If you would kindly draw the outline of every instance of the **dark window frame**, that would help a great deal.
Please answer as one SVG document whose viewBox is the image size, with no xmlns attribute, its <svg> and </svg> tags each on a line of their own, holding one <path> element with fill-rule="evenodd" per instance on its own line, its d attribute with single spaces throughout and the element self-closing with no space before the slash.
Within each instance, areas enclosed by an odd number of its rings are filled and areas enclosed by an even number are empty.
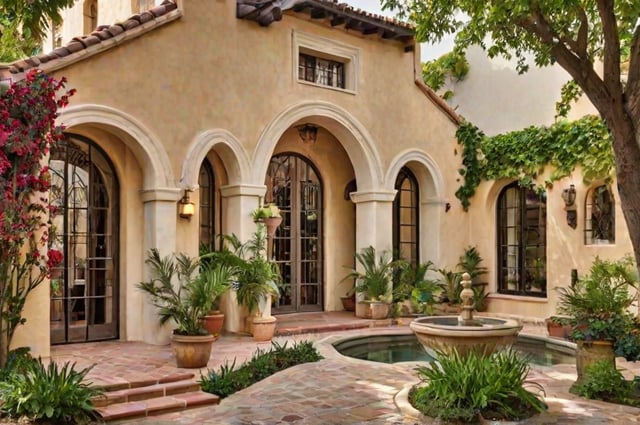
<svg viewBox="0 0 640 425">
<path fill-rule="evenodd" d="M 497 234 L 497 279 L 498 293 L 522 296 L 546 297 L 547 293 L 546 276 L 547 278 L 546 255 L 546 193 L 540 194 L 531 189 L 519 187 L 516 182 L 505 187 L 498 196 L 496 220 Z"/>
<path fill-rule="evenodd" d="M 615 200 L 611 190 L 607 185 L 603 184 L 594 187 L 588 191 L 585 201 L 585 216 L 584 243 L 588 245 L 593 244 L 603 244 L 608 245 L 615 244 Z"/>
<path fill-rule="evenodd" d="M 309 82 L 326 87 L 346 89 L 346 68 L 345 63 L 338 61 L 324 58 L 310 54 L 300 52 L 298 64 L 298 80 Z M 320 69 L 324 75 L 318 75 L 318 64 L 321 63 L 328 65 Z M 319 78 L 325 81 L 318 82 Z"/>
<path fill-rule="evenodd" d="M 419 203 L 420 197 L 418 180 L 413 173 L 408 167 L 403 167 L 398 174 L 395 184 L 395 188 L 397 192 L 393 202 L 393 244 L 394 256 L 404 259 L 414 265 L 419 264 L 420 252 L 419 240 L 420 222 L 419 216 L 420 212 L 420 207 Z M 412 238 L 407 241 L 403 240 L 402 231 L 403 227 L 413 228 L 410 234 Z M 410 250 L 413 254 L 410 258 L 404 258 L 402 246 L 407 245 L 414 247 Z M 409 214 L 410 222 L 403 222 L 403 210 L 412 210 Z M 408 189 L 403 187 L 406 182 L 410 183 Z M 410 202 L 409 206 L 402 203 L 408 199 Z M 407 192 L 408 196 L 403 196 Z"/>
</svg>

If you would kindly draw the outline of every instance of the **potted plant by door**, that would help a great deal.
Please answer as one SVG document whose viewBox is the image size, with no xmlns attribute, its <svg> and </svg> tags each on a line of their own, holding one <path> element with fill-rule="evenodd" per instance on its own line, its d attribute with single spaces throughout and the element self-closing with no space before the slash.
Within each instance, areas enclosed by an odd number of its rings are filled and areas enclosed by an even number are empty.
<svg viewBox="0 0 640 425">
<path fill-rule="evenodd" d="M 603 260 L 597 257 L 592 264 L 589 274 L 567 287 L 558 288 L 559 297 L 558 312 L 570 317 L 572 328 L 571 336 L 577 343 L 576 362 L 578 379 L 577 383 L 581 382 L 587 367 L 600 360 L 607 360 L 615 369 L 615 346 L 621 338 L 628 334 L 633 327 L 633 315 L 627 310 L 634 301 L 628 290 L 638 282 L 632 258 L 628 256 L 618 261 Z"/>
<path fill-rule="evenodd" d="M 194 286 L 194 299 L 202 304 L 202 309 L 207 312 L 202 318 L 202 325 L 207 332 L 215 336 L 219 336 L 222 332 L 224 323 L 224 314 L 218 308 L 221 296 L 231 287 L 231 278 L 235 273 L 234 269 L 220 264 L 213 261 L 214 257 L 208 253 L 200 257 L 200 265 L 201 271 L 198 279 L 203 281 Z"/>
<path fill-rule="evenodd" d="M 249 331 L 257 341 L 269 341 L 275 334 L 276 318 L 269 314 L 272 297 L 279 296 L 280 270 L 274 262 L 268 260 L 266 256 L 267 233 L 265 223 L 257 222 L 256 230 L 250 239 L 243 244 L 235 235 L 224 235 L 225 246 L 223 250 L 214 254 L 224 263 L 234 267 L 234 282 L 232 286 L 235 291 L 238 304 L 245 307 L 248 313 L 247 322 Z"/>
<path fill-rule="evenodd" d="M 361 250 L 361 252 L 355 254 L 356 260 L 360 264 L 362 271 L 358 269 L 354 269 L 343 279 L 355 279 L 355 285 L 356 291 L 364 295 L 364 300 L 356 304 L 356 316 L 361 317 L 375 319 L 383 319 L 387 317 L 389 313 L 389 306 L 392 300 L 392 290 L 391 281 L 395 270 L 400 267 L 402 260 L 392 261 L 389 251 L 383 251 L 378 258 L 374 247 L 370 246 Z"/>
<path fill-rule="evenodd" d="M 267 234 L 269 237 L 273 237 L 277 228 L 281 224 L 282 220 L 278 206 L 272 203 L 268 203 L 261 207 L 259 207 L 253 211 L 252 216 L 254 222 L 259 223 L 263 223 L 266 227 Z"/>
<path fill-rule="evenodd" d="M 162 257 L 154 247 L 149 253 L 146 263 L 149 267 L 151 275 L 150 280 L 137 284 L 138 288 L 149 295 L 154 306 L 158 308 L 159 319 L 161 324 L 173 320 L 177 326 L 172 335 L 172 346 L 178 368 L 200 368 L 206 366 L 210 357 L 211 345 L 218 337 L 207 332 L 202 326 L 202 318 L 210 309 L 213 296 L 209 289 L 219 284 L 213 280 L 228 282 L 232 279 L 232 271 L 224 265 L 218 265 L 199 270 L 200 262 L 199 258 L 193 258 L 183 253 Z"/>
</svg>

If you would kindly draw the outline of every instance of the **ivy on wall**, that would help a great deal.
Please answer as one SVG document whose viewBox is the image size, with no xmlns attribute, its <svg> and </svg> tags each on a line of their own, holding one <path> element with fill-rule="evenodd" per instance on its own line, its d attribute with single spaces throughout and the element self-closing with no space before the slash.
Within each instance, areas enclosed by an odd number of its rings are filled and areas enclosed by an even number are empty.
<svg viewBox="0 0 640 425">
<path fill-rule="evenodd" d="M 608 183 L 613 178 L 615 167 L 610 134 L 601 119 L 595 116 L 586 116 L 576 121 L 560 121 L 549 127 L 529 127 L 524 129 L 490 137 L 485 136 L 477 127 L 468 122 L 463 123 L 456 133 L 459 143 L 462 147 L 462 167 L 458 171 L 465 181 L 456 192 L 456 196 L 461 202 L 466 212 L 479 184 L 484 180 L 515 179 L 524 187 L 533 187 L 541 191 L 548 187 L 552 187 L 553 182 L 569 175 L 580 165 L 585 184 L 598 179 L 605 179 Z M 537 178 L 544 170 L 546 166 L 553 169 L 548 179 L 541 183 L 537 183 Z"/>
</svg>

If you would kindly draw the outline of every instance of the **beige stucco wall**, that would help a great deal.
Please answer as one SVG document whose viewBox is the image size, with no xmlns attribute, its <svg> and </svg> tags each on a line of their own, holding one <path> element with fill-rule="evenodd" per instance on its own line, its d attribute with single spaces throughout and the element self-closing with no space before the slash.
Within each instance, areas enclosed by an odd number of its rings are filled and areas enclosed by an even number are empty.
<svg viewBox="0 0 640 425">
<path fill-rule="evenodd" d="M 419 179 L 421 191 L 421 258 L 453 266 L 464 246 L 469 244 L 468 218 L 454 198 L 457 163 L 454 123 L 414 84 L 418 52 L 405 52 L 403 44 L 309 21 L 308 15 L 285 14 L 283 20 L 266 28 L 235 18 L 235 1 L 186 3 L 179 19 L 131 41 L 53 72 L 56 77 L 65 76 L 77 93 L 59 119 L 72 131 L 88 135 L 105 149 L 116 166 L 121 187 L 121 258 L 120 265 L 121 339 L 166 343 L 169 329 L 158 331 L 156 315 L 134 285 L 146 276 L 144 261 L 146 249 L 157 246 L 164 253 L 177 252 L 198 253 L 198 216 L 188 221 L 177 217 L 177 202 L 186 187 L 193 190 L 192 199 L 197 200 L 197 169 L 206 155 L 215 157 L 216 176 L 221 175 L 223 233 L 235 233 L 246 239 L 255 228 L 249 215 L 264 194 L 264 179 L 270 155 L 288 151 L 307 157 L 320 172 L 324 192 L 323 251 L 325 255 L 324 310 L 341 309 L 339 297 L 346 292 L 345 267 L 353 264 L 353 252 L 371 244 L 380 250 L 391 248 L 391 208 L 395 178 L 401 166 L 408 165 Z M 297 33 L 350 47 L 359 57 L 355 92 L 328 89 L 298 82 L 293 60 L 296 54 L 291 44 Z M 312 145 L 301 144 L 294 126 L 307 122 L 320 126 L 318 141 Z M 356 176 L 359 192 L 344 200 L 344 187 Z M 241 330 L 240 317 L 230 310 L 229 331 Z M 48 320 L 32 321 L 29 326 L 48 330 Z M 445 203 L 450 202 L 454 208 L 445 213 Z M 38 302 L 49 301 L 44 292 Z M 226 303 L 226 309 L 236 309 L 231 303 Z"/>
<path fill-rule="evenodd" d="M 616 243 L 611 245 L 584 245 L 585 204 L 588 191 L 599 183 L 595 182 L 587 186 L 583 183 L 581 173 L 578 169 L 572 176 L 557 182 L 547 192 L 547 298 L 540 298 L 500 295 L 496 293 L 496 216 L 497 198 L 501 189 L 510 182 L 485 182 L 480 185 L 475 196 L 471 199 L 469 237 L 470 242 L 477 246 L 489 269 L 487 278 L 490 295 L 489 312 L 532 318 L 543 318 L 556 313 L 557 293 L 553 288 L 570 284 L 571 269 L 577 269 L 579 276 L 587 273 L 595 256 L 610 259 L 616 259 L 633 252 L 619 201 L 616 185 L 612 185 L 616 208 Z M 470 64 L 469 75 L 462 81 L 449 87 L 454 93 L 451 103 L 461 115 L 476 125 L 488 135 L 492 135 L 520 129 L 533 125 L 549 125 L 554 122 L 555 104 L 559 99 L 561 86 L 570 78 L 558 65 L 540 69 L 532 67 L 528 73 L 520 75 L 516 72 L 514 63 L 499 59 L 488 59 L 485 52 L 478 48 L 472 48 L 467 57 Z M 566 215 L 561 193 L 573 183 L 577 189 L 578 224 L 575 230 L 566 224 Z M 595 109 L 584 96 L 573 106 L 568 119 L 575 119 L 587 114 L 598 114 Z M 549 174 L 540 175 L 539 181 L 543 182 Z"/>
</svg>

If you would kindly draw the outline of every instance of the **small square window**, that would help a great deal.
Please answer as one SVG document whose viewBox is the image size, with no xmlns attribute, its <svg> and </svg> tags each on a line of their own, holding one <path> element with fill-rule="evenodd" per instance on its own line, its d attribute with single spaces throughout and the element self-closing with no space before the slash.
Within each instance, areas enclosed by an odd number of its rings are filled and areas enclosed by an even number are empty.
<svg viewBox="0 0 640 425">
<path fill-rule="evenodd" d="M 332 87 L 345 89 L 344 80 L 344 63 L 320 58 L 302 53 L 299 56 L 299 66 L 298 79 L 306 81 L 313 82 L 317 84 Z"/>
<path fill-rule="evenodd" d="M 298 32 L 294 32 L 293 42 L 294 72 L 297 81 L 344 91 L 355 92 L 357 88 L 359 57 L 359 49 L 333 40 Z"/>
</svg>

